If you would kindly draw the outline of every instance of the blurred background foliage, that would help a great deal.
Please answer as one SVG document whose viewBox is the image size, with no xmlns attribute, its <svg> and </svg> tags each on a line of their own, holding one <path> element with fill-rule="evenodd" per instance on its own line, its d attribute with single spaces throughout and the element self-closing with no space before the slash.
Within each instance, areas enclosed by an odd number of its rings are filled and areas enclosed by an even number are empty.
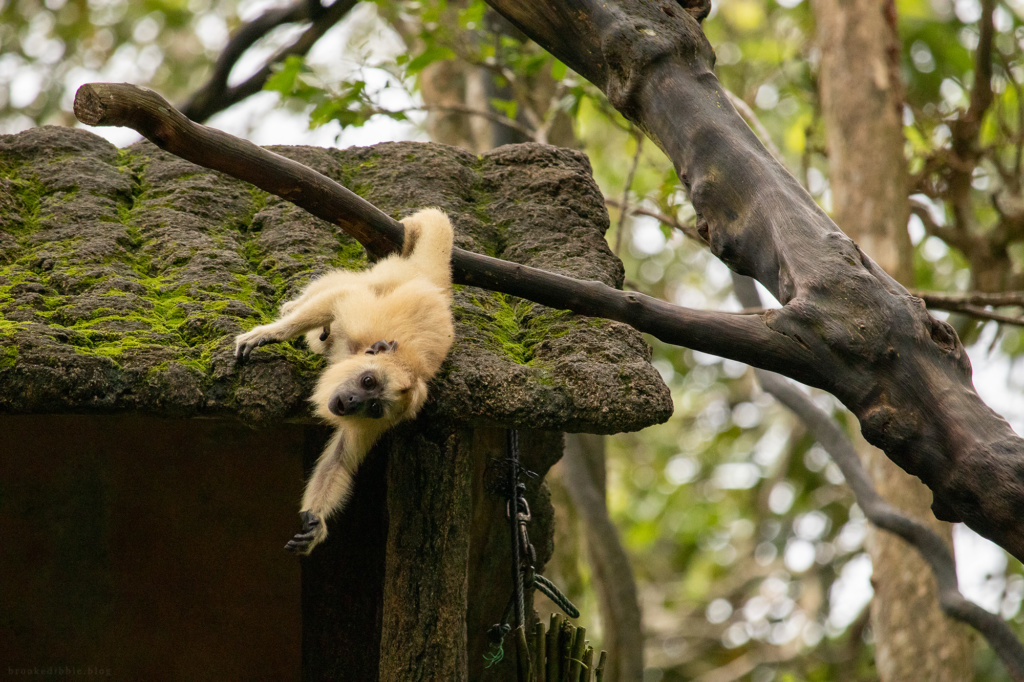
<svg viewBox="0 0 1024 682">
<path fill-rule="evenodd" d="M 867 526 L 837 468 L 797 419 L 759 389 L 745 365 L 654 342 L 654 363 L 673 392 L 676 413 L 667 424 L 607 439 L 607 502 L 633 563 L 643 610 L 647 680 L 873 680 L 872 635 L 865 608 L 871 597 L 870 561 L 863 549 Z M 281 25 L 256 42 L 236 63 L 227 84 L 242 82 L 270 59 L 274 65 L 261 93 L 209 119 L 211 124 L 262 142 L 369 143 L 384 139 L 426 139 L 431 117 L 460 114 L 503 130 L 506 136 L 575 145 L 589 154 L 598 182 L 611 202 L 610 241 L 626 265 L 627 286 L 688 307 L 739 310 L 727 269 L 681 229 L 693 225 L 693 212 L 666 157 L 615 112 L 600 93 L 473 0 L 459 3 L 360 3 L 307 52 L 273 59 L 309 22 Z M 905 89 L 904 127 L 915 213 L 909 221 L 917 288 L 959 293 L 979 288 L 979 276 L 1002 267 L 995 290 L 1024 288 L 1024 196 L 1020 182 L 1024 128 L 1021 0 L 998 2 L 994 13 L 993 102 L 981 123 L 980 146 L 970 173 L 968 236 L 988 249 L 987 261 L 950 237 L 956 208 L 944 193 L 953 128 L 971 103 L 981 11 L 979 0 L 897 0 Z M 182 104 L 209 79 L 215 61 L 239 27 L 281 4 L 254 0 L 2 0 L 0 8 L 0 133 L 43 124 L 74 125 L 70 104 L 77 86 L 89 81 L 128 81 L 152 87 Z M 816 82 L 819 56 L 807 0 L 720 0 L 703 26 L 717 53 L 717 77 L 755 117 L 748 120 L 827 211 L 831 200 Z M 1024 424 L 1024 337 L 1020 327 L 955 315 L 948 317 L 969 345 L 981 394 L 1021 431 Z M 957 531 L 958 547 L 972 560 L 962 573 L 965 591 L 1024 631 L 1024 580 L 1019 563 L 967 531 Z M 584 619 L 600 640 L 590 569 L 572 524 L 581 523 L 556 483 L 556 496 L 566 508 L 555 571 L 584 607 Z M 489 87 L 462 108 L 431 102 L 425 93 L 429 71 L 441 65 L 487 75 Z M 977 680 L 1007 679 L 987 647 L 977 647 Z M 832 397 L 815 391 L 813 400 L 852 430 L 857 426 Z"/>
</svg>

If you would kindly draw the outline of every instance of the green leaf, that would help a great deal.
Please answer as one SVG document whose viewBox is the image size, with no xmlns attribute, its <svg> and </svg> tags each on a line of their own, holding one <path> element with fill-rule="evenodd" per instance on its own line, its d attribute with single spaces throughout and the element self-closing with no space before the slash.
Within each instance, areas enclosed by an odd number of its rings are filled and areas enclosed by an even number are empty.
<svg viewBox="0 0 1024 682">
<path fill-rule="evenodd" d="M 495 98 L 490 99 L 490 105 L 510 119 L 515 119 L 517 112 L 518 102 L 515 100 L 506 100 Z"/>
<path fill-rule="evenodd" d="M 406 70 L 409 75 L 416 75 L 429 65 L 436 62 L 447 60 L 454 59 L 456 55 L 452 49 L 446 46 L 440 45 L 433 45 L 428 47 L 420 54 L 409 61 Z"/>
<path fill-rule="evenodd" d="M 567 76 L 568 67 L 560 61 L 556 59 L 557 60 L 553 60 L 551 72 L 553 78 L 557 81 L 563 80 Z"/>
<path fill-rule="evenodd" d="M 300 74 L 309 71 L 305 64 L 303 57 L 290 54 L 283 63 L 275 67 L 275 72 L 269 77 L 264 85 L 264 90 L 277 91 L 284 95 L 293 95 Z"/>
</svg>

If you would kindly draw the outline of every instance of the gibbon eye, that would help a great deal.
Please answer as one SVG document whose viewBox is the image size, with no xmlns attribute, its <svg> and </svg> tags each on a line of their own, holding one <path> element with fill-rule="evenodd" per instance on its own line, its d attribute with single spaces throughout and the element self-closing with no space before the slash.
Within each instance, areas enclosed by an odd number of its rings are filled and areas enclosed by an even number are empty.
<svg viewBox="0 0 1024 682">
<path fill-rule="evenodd" d="M 377 383 L 376 378 L 372 375 L 368 374 L 361 377 L 361 384 L 364 389 L 370 390 L 376 387 Z"/>
</svg>

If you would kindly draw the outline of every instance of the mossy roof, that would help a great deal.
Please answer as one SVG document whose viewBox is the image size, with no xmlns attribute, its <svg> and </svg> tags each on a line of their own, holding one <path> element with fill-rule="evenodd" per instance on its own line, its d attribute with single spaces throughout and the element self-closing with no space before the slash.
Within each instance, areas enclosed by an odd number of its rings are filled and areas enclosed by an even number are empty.
<svg viewBox="0 0 1024 682">
<path fill-rule="evenodd" d="M 362 247 L 340 229 L 252 186 L 169 155 L 146 141 L 121 150 L 88 131 L 46 126 L 0 139 L 0 413 L 141 412 L 171 416 L 236 416 L 252 423 L 311 418 L 306 400 L 322 362 L 299 341 L 260 348 L 247 365 L 235 366 L 232 354 L 234 334 L 273 318 L 278 304 L 294 295 L 310 278 L 334 267 L 361 268 L 366 262 Z M 584 154 L 544 145 L 509 145 L 480 156 L 437 144 L 389 143 L 362 148 L 274 147 L 274 151 L 302 162 L 346 185 L 397 219 L 427 205 L 449 212 L 463 248 L 578 277 L 620 286 L 623 270 L 603 238 L 609 219 Z M 650 351 L 638 333 L 625 325 L 572 315 L 499 294 L 460 285 L 455 294 L 456 344 L 433 387 L 429 413 L 470 423 L 595 432 L 634 430 L 667 419 L 672 408 L 668 391 L 650 363 Z"/>
</svg>

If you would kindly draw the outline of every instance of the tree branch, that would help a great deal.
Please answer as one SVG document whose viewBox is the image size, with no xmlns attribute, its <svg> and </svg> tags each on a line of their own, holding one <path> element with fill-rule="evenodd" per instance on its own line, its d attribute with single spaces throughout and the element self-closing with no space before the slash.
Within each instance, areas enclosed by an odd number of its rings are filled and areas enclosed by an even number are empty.
<svg viewBox="0 0 1024 682">
<path fill-rule="evenodd" d="M 714 108 L 736 118 L 747 141 L 759 145 L 759 157 L 735 160 L 747 190 L 731 187 L 732 173 L 701 171 L 693 187 L 694 204 L 712 230 L 711 249 L 738 268 L 749 267 L 780 292 L 786 307 L 754 315 L 691 310 L 645 296 L 455 249 L 452 262 L 456 281 L 518 296 L 545 305 L 625 322 L 662 340 L 778 372 L 835 394 L 860 418 L 866 437 L 911 473 L 918 475 L 933 489 L 939 518 L 961 520 L 1020 557 L 1024 557 L 1024 465 L 1021 439 L 977 397 L 970 382 L 970 364 L 951 327 L 930 317 L 919 299 L 908 294 L 834 227 L 794 180 L 767 153 L 730 107 Z M 76 95 L 75 114 L 89 125 L 128 125 L 170 153 L 254 184 L 342 227 L 377 255 L 397 249 L 403 238 L 402 225 L 345 188 L 307 167 L 226 134 L 189 121 L 155 93 L 128 85 L 95 84 L 83 86 Z M 794 201 L 784 202 L 770 190 L 753 190 L 771 179 L 744 175 L 743 170 L 767 162 L 788 178 L 784 194 Z M 772 201 L 754 208 L 736 204 L 740 194 Z M 711 147 L 699 163 L 719 163 Z M 768 224 L 735 225 L 752 219 L 757 212 Z M 747 244 L 747 229 L 762 237 L 757 244 Z M 761 257 L 779 268 L 766 274 Z"/>
<path fill-rule="evenodd" d="M 657 219 L 662 223 L 672 228 L 679 230 L 688 237 L 703 244 L 706 244 L 694 227 L 683 223 L 676 218 L 660 212 L 633 205 L 625 205 L 618 200 L 606 197 L 605 204 L 621 211 L 625 211 L 630 214 L 643 215 Z"/>
<path fill-rule="evenodd" d="M 798 183 L 764 147 L 732 107 L 712 71 L 714 53 L 696 20 L 669 4 L 627 0 L 611 3 L 600 0 L 546 1 L 488 0 L 489 4 L 556 57 L 603 90 L 612 105 L 656 142 L 672 160 L 698 216 L 698 232 L 705 235 L 713 253 L 736 272 L 757 278 L 784 306 L 776 315 L 765 314 L 768 327 L 803 346 L 815 359 L 816 375 L 801 379 L 785 368 L 782 373 L 833 393 L 859 418 L 865 438 L 911 474 L 919 476 L 934 492 L 933 510 L 942 521 L 962 521 L 1022 558 L 1024 549 L 1024 441 L 978 397 L 971 382 L 970 362 L 952 327 L 931 317 L 919 298 L 913 297 L 844 235 Z"/>
<path fill-rule="evenodd" d="M 920 297 L 930 306 L 945 310 L 954 310 L 953 306 L 971 305 L 976 306 L 989 306 L 998 307 L 1007 306 L 1024 307 L 1024 291 L 1010 291 L 995 293 L 991 293 L 976 291 L 960 293 L 934 292 L 928 291 L 912 291 L 914 295 Z"/>
<path fill-rule="evenodd" d="M 866 517 L 876 526 L 900 537 L 916 549 L 930 566 L 936 579 L 940 606 L 947 615 L 969 625 L 983 635 L 1006 666 L 1015 680 L 1024 680 L 1024 648 L 1008 625 L 996 615 L 965 599 L 959 590 L 954 559 L 945 542 L 928 528 L 905 516 L 877 493 L 862 466 L 855 449 L 837 422 L 828 414 L 816 406 L 811 398 L 799 390 L 782 376 L 755 368 L 755 374 L 763 389 L 775 397 L 801 420 L 830 455 L 841 471 Z M 734 275 L 733 282 L 737 298 L 744 307 L 757 307 L 762 303 L 752 280 Z"/>
<path fill-rule="evenodd" d="M 337 0 L 329 7 L 321 7 L 316 0 L 297 0 L 291 5 L 283 8 L 271 9 L 239 29 L 219 56 L 210 79 L 182 106 L 183 115 L 195 121 L 204 121 L 215 114 L 260 91 L 272 72 L 272 67 L 291 55 L 304 56 L 319 39 L 354 7 L 358 0 Z M 312 21 L 310 27 L 290 45 L 278 51 L 266 61 L 258 71 L 240 84 L 228 87 L 227 83 L 230 73 L 241 56 L 256 42 L 279 25 Z"/>
<path fill-rule="evenodd" d="M 631 136 L 634 140 L 636 144 L 636 150 L 625 181 L 623 191 L 621 202 L 621 213 L 616 234 L 614 251 L 615 255 L 620 257 L 621 251 L 622 241 L 626 227 L 626 219 L 629 213 L 629 195 L 636 171 L 639 165 L 643 148 L 643 135 L 631 128 Z"/>
<path fill-rule="evenodd" d="M 1010 292 L 989 294 L 981 292 L 970 292 L 963 294 L 954 294 L 939 292 L 929 292 L 917 291 L 913 294 L 922 299 L 929 308 L 959 313 L 980 319 L 990 320 L 1013 325 L 1024 326 L 1024 316 L 1019 315 L 1015 316 L 1002 314 L 988 309 L 984 306 L 1011 306 L 1024 307 L 1024 292 Z"/>
<path fill-rule="evenodd" d="M 369 252 L 379 257 L 400 249 L 404 236 L 403 225 L 348 189 L 308 167 L 226 133 L 191 122 L 155 92 L 127 84 L 90 84 L 80 87 L 75 99 L 75 114 L 88 125 L 123 125 L 134 129 L 161 148 L 201 166 L 221 171 L 283 198 L 340 227 L 362 243 Z M 768 366 L 809 378 L 814 373 L 810 355 L 799 344 L 773 331 L 767 324 L 775 310 L 753 315 L 694 310 L 672 305 L 636 292 L 624 292 L 595 281 L 583 281 L 455 248 L 452 260 L 455 281 L 517 296 L 545 305 L 620 321 L 651 334 L 668 343 L 715 353 L 751 364 Z"/>
</svg>

